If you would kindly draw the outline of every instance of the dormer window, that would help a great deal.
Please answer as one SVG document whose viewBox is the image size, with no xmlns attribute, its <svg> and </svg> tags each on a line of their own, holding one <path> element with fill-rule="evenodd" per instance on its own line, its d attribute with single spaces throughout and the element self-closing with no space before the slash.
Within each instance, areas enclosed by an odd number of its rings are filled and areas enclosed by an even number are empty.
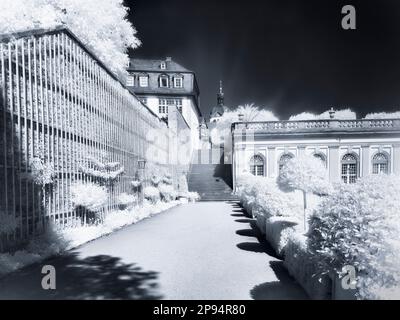
<svg viewBox="0 0 400 320">
<path fill-rule="evenodd" d="M 131 87 L 135 86 L 134 85 L 134 76 L 130 75 L 129 75 L 126 80 L 126 86 Z"/>
<path fill-rule="evenodd" d="M 161 70 L 166 70 L 166 62 L 161 62 L 160 67 Z"/>
<path fill-rule="evenodd" d="M 139 78 L 139 86 L 142 87 L 148 87 L 149 82 L 148 75 L 140 75 Z"/>
<path fill-rule="evenodd" d="M 174 78 L 174 87 L 177 88 L 183 88 L 183 77 L 181 76 L 177 76 L 175 77 Z"/>
<path fill-rule="evenodd" d="M 166 75 L 161 75 L 159 79 L 159 87 L 164 88 L 168 88 L 169 86 L 169 77 Z"/>
</svg>

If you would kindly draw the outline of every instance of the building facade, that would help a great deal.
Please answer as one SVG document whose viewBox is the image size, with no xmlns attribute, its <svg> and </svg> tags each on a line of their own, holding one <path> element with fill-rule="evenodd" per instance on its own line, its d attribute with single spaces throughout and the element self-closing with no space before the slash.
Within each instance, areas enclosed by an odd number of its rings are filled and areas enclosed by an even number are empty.
<svg viewBox="0 0 400 320">
<path fill-rule="evenodd" d="M 370 120 L 337 120 L 333 118 L 329 120 L 295 121 L 238 123 L 232 124 L 233 151 L 233 173 L 234 187 L 238 176 L 245 173 L 273 178 L 277 177 L 285 162 L 294 157 L 304 154 L 310 154 L 322 160 L 329 172 L 329 177 L 332 182 L 354 183 L 359 177 L 381 173 L 393 173 L 400 174 L 400 119 Z"/>
<path fill-rule="evenodd" d="M 129 74 L 126 80 L 127 87 L 146 105 L 156 114 L 162 119 L 168 119 L 168 111 L 171 107 L 176 108 L 180 111 L 187 124 L 190 129 L 193 148 L 198 149 L 200 145 L 199 129 L 202 117 L 200 109 L 200 103 L 199 98 L 200 92 L 195 73 L 185 68 L 168 57 L 163 60 L 137 59 L 131 59 L 128 69 Z"/>
</svg>

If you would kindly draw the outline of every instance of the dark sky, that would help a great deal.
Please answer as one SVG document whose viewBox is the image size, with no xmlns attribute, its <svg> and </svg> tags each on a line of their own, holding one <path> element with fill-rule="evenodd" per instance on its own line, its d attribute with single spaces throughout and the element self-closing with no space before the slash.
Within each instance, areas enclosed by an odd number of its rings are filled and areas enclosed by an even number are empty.
<svg viewBox="0 0 400 320">
<path fill-rule="evenodd" d="M 201 109 L 206 116 L 215 103 L 219 80 L 223 79 L 227 106 L 231 107 L 252 102 L 271 110 L 282 119 L 302 111 L 321 112 L 332 106 L 339 108 L 350 107 L 361 116 L 373 111 L 400 111 L 400 0 L 350 0 L 346 1 L 332 0 L 241 0 L 132 0 L 125 3 L 131 7 L 132 20 L 143 43 L 142 47 L 132 52 L 136 57 L 159 58 L 169 56 L 186 67 L 196 72 L 201 92 Z M 344 31 L 341 27 L 341 8 L 347 4 L 355 5 L 357 12 L 357 30 Z"/>
</svg>

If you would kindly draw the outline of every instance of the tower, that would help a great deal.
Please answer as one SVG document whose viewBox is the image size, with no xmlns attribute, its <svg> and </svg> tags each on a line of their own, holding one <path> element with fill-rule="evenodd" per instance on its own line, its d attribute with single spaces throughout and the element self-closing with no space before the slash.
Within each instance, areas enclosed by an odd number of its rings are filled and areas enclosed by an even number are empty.
<svg viewBox="0 0 400 320">
<path fill-rule="evenodd" d="M 222 81 L 220 81 L 219 90 L 218 94 L 217 95 L 217 105 L 214 107 L 213 108 L 210 113 L 210 123 L 214 123 L 219 121 L 221 116 L 226 112 L 228 108 L 225 105 L 224 99 L 224 95 Z"/>
</svg>

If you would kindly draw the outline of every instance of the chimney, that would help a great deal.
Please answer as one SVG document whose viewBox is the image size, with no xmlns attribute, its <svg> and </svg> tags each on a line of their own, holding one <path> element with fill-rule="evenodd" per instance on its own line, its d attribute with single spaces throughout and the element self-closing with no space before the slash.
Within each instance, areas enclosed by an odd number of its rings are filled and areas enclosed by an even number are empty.
<svg viewBox="0 0 400 320">
<path fill-rule="evenodd" d="M 172 57 L 166 57 L 165 61 L 167 62 L 171 62 L 172 61 Z"/>
</svg>

